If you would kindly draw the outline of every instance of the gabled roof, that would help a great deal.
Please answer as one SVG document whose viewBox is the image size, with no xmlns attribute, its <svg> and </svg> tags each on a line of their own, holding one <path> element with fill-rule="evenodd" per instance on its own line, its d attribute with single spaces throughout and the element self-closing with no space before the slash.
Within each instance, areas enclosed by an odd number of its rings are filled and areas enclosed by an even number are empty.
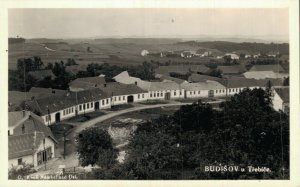
<svg viewBox="0 0 300 187">
<path fill-rule="evenodd" d="M 50 76 L 51 76 L 52 80 L 53 79 L 57 77 L 53 74 L 52 70 L 40 70 L 36 71 L 31 71 L 27 73 L 32 76 L 36 79 L 38 80 L 42 80 L 47 77 Z"/>
<path fill-rule="evenodd" d="M 188 79 L 188 81 L 193 82 L 206 82 L 207 80 L 212 81 L 216 81 L 224 85 L 226 81 L 225 79 L 211 76 L 198 74 L 192 74 Z"/>
<path fill-rule="evenodd" d="M 139 78 L 133 77 L 129 75 L 127 71 L 124 71 L 114 77 L 113 78 L 115 81 L 120 83 L 127 84 L 135 84 L 135 82 L 138 82 L 143 81 Z"/>
<path fill-rule="evenodd" d="M 19 124 L 17 123 L 23 120 L 21 119 L 25 119 L 24 118 L 26 119 L 24 121 L 28 118 L 26 118 L 25 117 L 29 115 L 30 112 L 28 111 L 15 111 L 13 112 L 8 112 L 8 125 L 9 127 L 14 126 L 17 124 Z"/>
<path fill-rule="evenodd" d="M 280 72 L 284 72 L 284 70 L 280 64 L 277 64 L 273 65 L 255 65 L 248 71 L 269 71 Z"/>
<path fill-rule="evenodd" d="M 226 82 L 227 88 L 231 88 L 248 87 L 253 87 L 260 86 L 259 82 L 257 80 L 253 79 L 249 79 L 242 77 L 229 77 L 227 80 L 227 84 Z"/>
<path fill-rule="evenodd" d="M 76 88 L 89 89 L 93 88 L 98 87 L 106 83 L 106 82 L 104 77 L 96 76 L 98 77 L 90 77 L 82 78 L 78 78 L 73 81 L 69 83 L 69 87 Z"/>
<path fill-rule="evenodd" d="M 58 94 L 62 95 L 67 93 L 67 90 L 54 89 L 50 88 L 34 87 L 32 87 L 29 91 L 29 92 L 34 93 L 49 94 Z"/>
<path fill-rule="evenodd" d="M 245 68 L 244 68 L 240 65 L 232 65 L 228 66 L 219 66 L 216 68 L 222 71 L 222 74 L 240 74 L 246 71 Z"/>
<path fill-rule="evenodd" d="M 283 101 L 285 103 L 289 103 L 289 87 L 275 87 L 274 89 L 275 91 Z"/>
<path fill-rule="evenodd" d="M 186 82 L 187 81 L 179 78 L 177 78 L 173 77 L 164 75 L 160 76 L 159 75 L 159 79 L 162 81 L 167 80 L 175 82 L 179 84 L 184 83 L 182 82 Z"/>
<path fill-rule="evenodd" d="M 245 72 L 243 75 L 247 78 L 262 79 L 271 78 L 275 79 L 276 78 L 284 78 L 289 76 L 288 74 L 284 73 L 279 73 L 272 71 L 247 71 L 249 72 Z"/>
<path fill-rule="evenodd" d="M 171 81 L 164 81 L 162 82 L 149 82 L 150 84 L 149 89 L 148 87 L 147 91 L 155 91 L 172 90 L 180 90 L 181 88 L 179 84 L 175 82 Z"/>
<path fill-rule="evenodd" d="M 204 65 L 172 65 L 168 66 L 159 66 L 156 70 L 155 68 L 155 73 L 158 74 L 169 75 L 173 72 L 174 73 L 183 74 L 183 75 L 191 72 L 194 73 L 206 73 L 210 71 L 210 68 L 209 68 Z"/>
<path fill-rule="evenodd" d="M 117 82 L 112 82 L 101 86 L 99 89 L 101 89 L 106 95 L 110 96 L 127 95 L 134 94 L 145 93 L 145 91 L 141 89 L 141 88 L 134 84 L 124 84 Z"/>
<path fill-rule="evenodd" d="M 95 89 L 91 89 L 82 91 L 74 92 L 70 92 L 64 95 L 52 95 L 44 98 L 36 99 L 26 102 L 26 104 L 30 110 L 36 112 L 34 111 L 41 113 L 41 115 L 45 115 L 48 114 L 48 109 L 50 113 L 51 113 L 80 104 L 88 102 L 100 100 L 108 97 L 107 96 L 103 91 L 102 91 L 98 88 L 93 88 Z"/>
<path fill-rule="evenodd" d="M 226 87 L 221 84 L 215 81 L 204 81 L 206 82 L 189 83 L 183 83 L 182 82 L 181 87 L 184 89 L 188 91 L 196 91 L 205 90 L 209 90 L 226 89 L 224 88 Z"/>
</svg>

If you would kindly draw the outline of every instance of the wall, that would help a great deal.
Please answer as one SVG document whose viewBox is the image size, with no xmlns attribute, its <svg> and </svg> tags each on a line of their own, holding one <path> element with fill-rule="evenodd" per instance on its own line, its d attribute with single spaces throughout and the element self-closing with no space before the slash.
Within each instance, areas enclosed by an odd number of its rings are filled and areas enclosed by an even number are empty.
<svg viewBox="0 0 300 187">
<path fill-rule="evenodd" d="M 21 158 L 22 158 L 22 162 L 25 162 L 27 164 L 33 164 L 33 155 L 26 155 L 28 156 L 18 157 L 20 158 L 9 159 L 8 162 L 8 167 L 10 168 L 13 166 L 11 165 L 16 166 L 18 165 L 18 159 Z"/>
<path fill-rule="evenodd" d="M 184 98 L 184 89 L 179 90 L 171 90 L 155 91 L 149 91 L 148 94 L 148 100 L 164 100 L 165 98 L 166 93 L 170 93 L 170 98 L 173 99 Z M 180 92 L 180 91 L 181 91 L 181 95 Z"/>
<path fill-rule="evenodd" d="M 52 152 L 53 154 L 52 153 L 52 158 L 56 157 L 55 156 L 55 142 L 51 139 L 47 137 L 45 139 L 45 150 L 50 147 L 51 147 Z M 37 153 L 44 150 L 44 145 L 42 140 L 37 150 L 34 155 L 34 165 L 36 168 L 37 164 Z"/>
<path fill-rule="evenodd" d="M 279 111 L 279 110 L 283 110 L 283 101 L 282 100 L 276 92 L 274 90 L 274 93 L 273 91 L 274 95 L 272 99 L 273 105 L 274 110 Z"/>
</svg>

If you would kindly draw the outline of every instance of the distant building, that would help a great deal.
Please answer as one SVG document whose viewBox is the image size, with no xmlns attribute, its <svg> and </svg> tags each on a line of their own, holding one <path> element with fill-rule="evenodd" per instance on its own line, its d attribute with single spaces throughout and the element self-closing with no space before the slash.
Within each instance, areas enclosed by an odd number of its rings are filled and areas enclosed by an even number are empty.
<svg viewBox="0 0 300 187">
<path fill-rule="evenodd" d="M 80 91 L 84 90 L 93 89 L 98 87 L 106 83 L 105 79 L 106 78 L 102 76 L 98 76 L 96 77 L 92 77 L 78 78 L 73 81 L 69 83 L 69 87 L 70 91 Z"/>
<path fill-rule="evenodd" d="M 155 73 L 157 74 L 169 76 L 171 72 L 172 73 L 175 73 L 183 75 L 185 75 L 189 73 L 194 73 L 205 74 L 210 72 L 212 70 L 204 65 L 171 65 L 169 66 L 159 66 L 156 70 L 155 68 Z"/>
<path fill-rule="evenodd" d="M 30 112 L 21 111 L 9 113 L 8 149 L 9 153 L 8 160 L 9 158 L 9 167 L 15 166 L 22 165 L 24 162 L 35 167 L 41 165 L 55 157 L 55 148 L 57 141 L 54 137 L 51 131 L 48 127 L 44 125 L 43 121 L 36 115 Z"/>
<path fill-rule="evenodd" d="M 218 65 L 217 70 L 220 70 L 221 71 L 223 75 L 239 75 L 245 72 L 246 70 L 243 66 L 239 65 L 232 65 L 228 66 L 219 66 Z"/>
<path fill-rule="evenodd" d="M 253 78 L 258 80 L 261 79 L 265 79 L 269 78 L 274 79 L 280 78 L 279 79 L 287 78 L 289 75 L 286 73 L 279 73 L 272 71 L 249 71 L 242 74 L 247 78 Z"/>
<path fill-rule="evenodd" d="M 272 101 L 274 110 L 278 111 L 282 111 L 286 113 L 289 113 L 289 87 L 275 87 L 274 86 L 272 94 L 273 92 Z"/>
<path fill-rule="evenodd" d="M 248 71 L 271 71 L 275 72 L 284 73 L 285 71 L 280 64 L 276 64 L 272 65 L 256 65 L 252 66 L 252 68 Z"/>
<path fill-rule="evenodd" d="M 149 53 L 149 51 L 147 50 L 142 50 L 141 52 L 141 56 L 147 56 Z"/>
<path fill-rule="evenodd" d="M 230 56 L 232 58 L 230 59 L 234 59 L 238 60 L 239 58 L 240 57 L 236 54 L 232 53 L 226 53 L 225 56 Z"/>
</svg>

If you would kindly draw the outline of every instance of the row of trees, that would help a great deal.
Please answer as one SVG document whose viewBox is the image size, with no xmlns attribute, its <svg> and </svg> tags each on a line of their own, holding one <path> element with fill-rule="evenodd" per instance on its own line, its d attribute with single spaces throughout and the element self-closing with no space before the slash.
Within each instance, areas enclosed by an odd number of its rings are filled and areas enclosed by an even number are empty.
<svg viewBox="0 0 300 187">
<path fill-rule="evenodd" d="M 97 164 L 102 168 L 94 171 L 94 174 L 97 179 L 275 179 L 289 179 L 289 119 L 287 115 L 283 113 L 274 111 L 271 106 L 270 93 L 260 89 L 246 90 L 232 97 L 229 101 L 225 102 L 220 106 L 222 110 L 220 111 L 213 110 L 211 105 L 205 104 L 200 101 L 191 105 L 183 106 L 171 116 L 162 116 L 157 119 L 151 120 L 143 124 L 139 125 L 131 139 L 128 147 L 126 161 L 122 164 L 115 164 L 115 151 L 110 144 L 107 152 L 96 147 L 104 147 L 100 141 L 95 147 L 85 148 L 93 145 L 101 135 L 105 139 L 111 140 L 107 135 L 103 136 L 99 132 L 99 137 L 93 137 L 95 129 L 83 132 L 82 136 L 89 140 L 79 139 L 77 147 L 82 165 Z M 267 167 L 272 171 L 268 173 L 251 172 L 207 172 L 204 170 L 205 166 L 223 166 L 230 165 L 246 168 L 247 166 L 260 167 Z M 101 162 L 108 158 L 104 163 Z M 106 164 L 110 163 L 109 168 Z M 92 140 L 88 138 L 93 136 Z"/>
</svg>

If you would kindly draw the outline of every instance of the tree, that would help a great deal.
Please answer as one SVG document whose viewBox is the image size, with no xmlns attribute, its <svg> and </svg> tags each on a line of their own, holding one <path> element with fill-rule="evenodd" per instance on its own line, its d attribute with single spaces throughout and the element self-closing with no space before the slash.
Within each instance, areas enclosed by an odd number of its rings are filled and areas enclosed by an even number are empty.
<svg viewBox="0 0 300 187">
<path fill-rule="evenodd" d="M 93 165 L 91 166 L 97 165 L 101 167 L 102 168 L 108 169 L 112 167 L 117 161 L 116 159 L 118 154 L 118 150 L 113 147 L 112 139 L 108 133 L 108 132 L 98 127 L 92 127 L 84 130 L 78 135 L 76 137 L 77 146 L 76 144 L 77 151 L 79 155 L 79 160 L 82 166 L 84 166 Z"/>
<path fill-rule="evenodd" d="M 19 179 L 19 177 L 24 177 L 32 173 L 36 172 L 37 171 L 33 169 L 33 165 L 28 164 L 24 162 L 22 164 L 18 166 L 14 166 L 9 169 L 8 173 L 8 177 L 9 179 L 13 179 L 14 180 Z"/>
<path fill-rule="evenodd" d="M 222 78 L 222 71 L 218 69 L 216 69 L 212 70 L 209 74 L 211 76 Z"/>
</svg>

